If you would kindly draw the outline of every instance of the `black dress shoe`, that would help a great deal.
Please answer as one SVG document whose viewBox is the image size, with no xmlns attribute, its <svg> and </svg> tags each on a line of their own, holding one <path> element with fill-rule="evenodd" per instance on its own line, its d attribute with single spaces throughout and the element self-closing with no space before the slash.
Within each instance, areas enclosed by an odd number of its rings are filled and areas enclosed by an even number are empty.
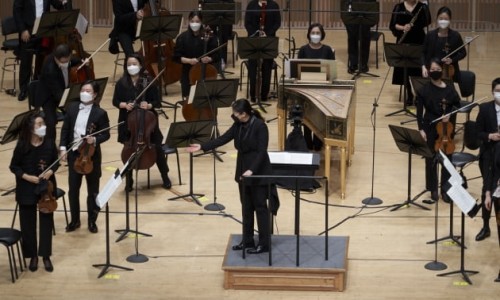
<svg viewBox="0 0 500 300">
<path fill-rule="evenodd" d="M 95 222 L 90 222 L 88 226 L 88 228 L 89 232 L 93 233 L 97 233 L 98 232 L 98 228 Z"/>
<path fill-rule="evenodd" d="M 362 66 L 360 69 L 360 72 L 363 73 L 365 73 L 369 71 L 369 70 L 368 66 L 364 65 L 366 66 Z"/>
<path fill-rule="evenodd" d="M 446 203 L 451 203 L 451 201 L 447 194 L 443 194 L 445 193 L 441 194 L 441 199 Z"/>
<path fill-rule="evenodd" d="M 53 272 L 54 269 L 52 263 L 50 259 L 50 257 L 44 257 L 43 260 L 44 267 L 47 272 Z"/>
<path fill-rule="evenodd" d="M 356 73 L 357 67 L 349 67 L 347 71 L 349 74 L 353 74 Z"/>
<path fill-rule="evenodd" d="M 236 251 L 240 251 L 243 250 L 243 242 L 238 243 L 240 244 L 234 245 L 232 246 L 232 250 Z M 255 248 L 255 245 L 253 244 L 248 244 L 248 245 L 244 247 L 247 249 L 251 249 Z"/>
<path fill-rule="evenodd" d="M 493 281 L 496 282 L 500 282 L 500 271 L 498 275 L 498 277 Z"/>
<path fill-rule="evenodd" d="M 21 101 L 25 100 L 27 97 L 27 91 L 25 89 L 21 89 L 19 94 L 18 96 L 18 100 Z"/>
<path fill-rule="evenodd" d="M 255 248 L 251 248 L 247 250 L 247 253 L 250 254 L 258 254 L 266 252 L 269 252 L 269 248 L 261 245 L 259 245 Z"/>
<path fill-rule="evenodd" d="M 81 225 L 80 221 L 71 221 L 66 228 L 66 232 L 68 232 L 75 231 L 78 227 L 79 229 Z"/>
<path fill-rule="evenodd" d="M 490 229 L 488 228 L 483 227 L 477 235 L 476 234 L 475 240 L 477 241 L 481 241 L 489 237 L 490 235 Z"/>
<path fill-rule="evenodd" d="M 35 272 L 38 268 L 38 257 L 32 257 L 29 264 L 29 269 L 31 272 Z"/>
<path fill-rule="evenodd" d="M 165 189 L 171 189 L 172 185 L 172 184 L 169 178 L 168 177 L 164 180 L 163 181 L 162 187 Z"/>
</svg>

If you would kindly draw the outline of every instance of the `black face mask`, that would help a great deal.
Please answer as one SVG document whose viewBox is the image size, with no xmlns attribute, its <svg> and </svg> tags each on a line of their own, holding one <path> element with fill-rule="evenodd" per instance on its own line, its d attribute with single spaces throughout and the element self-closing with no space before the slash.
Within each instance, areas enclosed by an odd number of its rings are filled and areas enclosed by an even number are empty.
<svg viewBox="0 0 500 300">
<path fill-rule="evenodd" d="M 430 79 L 431 77 L 433 80 L 437 80 L 441 79 L 442 75 L 442 71 L 433 71 L 429 72 Z"/>
</svg>

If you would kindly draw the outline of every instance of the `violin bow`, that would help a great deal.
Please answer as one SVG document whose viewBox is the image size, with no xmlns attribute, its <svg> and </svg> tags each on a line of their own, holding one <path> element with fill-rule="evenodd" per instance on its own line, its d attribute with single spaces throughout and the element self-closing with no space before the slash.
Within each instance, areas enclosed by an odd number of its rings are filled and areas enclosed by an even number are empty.
<svg viewBox="0 0 500 300">
<path fill-rule="evenodd" d="M 208 56 L 213 53 L 219 50 L 223 47 L 227 45 L 227 41 L 226 43 L 222 44 L 219 46 L 209 51 L 201 56 L 197 58 L 198 61 L 207 56 Z"/>
<path fill-rule="evenodd" d="M 125 123 L 125 121 L 123 121 L 111 126 L 97 131 L 87 135 L 79 138 L 75 140 L 70 144 L 69 149 L 73 149 L 78 147 L 75 146 L 80 146 L 80 144 L 85 138 L 93 136 L 110 129 L 116 127 L 117 127 Z"/>
<path fill-rule="evenodd" d="M 152 85 L 164 72 L 166 68 L 163 68 L 151 82 L 141 91 L 141 93 L 131 102 L 134 103 L 143 96 L 146 92 Z"/>
<path fill-rule="evenodd" d="M 102 49 L 106 44 L 110 42 L 111 38 L 108 38 L 105 42 L 100 45 L 89 57 L 84 59 L 83 63 L 77 68 L 77 72 L 78 71 L 91 59 L 92 59 L 92 57 Z"/>
<path fill-rule="evenodd" d="M 432 124 L 439 121 L 456 113 L 462 110 L 471 106 L 476 105 L 490 98 L 486 97 L 486 96 L 476 101 L 474 101 L 468 104 L 453 111 L 438 118 L 430 122 L 432 123 L 429 124 Z"/>
<path fill-rule="evenodd" d="M 459 47 L 454 50 L 444 57 L 441 59 L 445 59 L 448 58 L 452 55 L 458 51 L 462 48 L 469 44 L 477 38 L 480 36 L 478 35 L 475 36 L 470 40 L 464 43 Z"/>
</svg>

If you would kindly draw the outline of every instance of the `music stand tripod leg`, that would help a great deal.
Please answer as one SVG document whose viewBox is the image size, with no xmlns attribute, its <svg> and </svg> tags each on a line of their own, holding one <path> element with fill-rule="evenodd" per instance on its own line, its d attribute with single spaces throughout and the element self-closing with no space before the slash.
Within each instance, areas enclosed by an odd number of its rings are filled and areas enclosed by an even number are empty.
<svg viewBox="0 0 500 300">
<path fill-rule="evenodd" d="M 201 202 L 197 199 L 204 196 L 204 194 L 193 193 L 193 155 L 194 154 L 190 153 L 190 182 L 189 193 L 183 195 L 170 198 L 168 198 L 169 201 L 173 201 L 175 200 L 189 197 L 193 199 L 194 202 L 200 206 L 202 206 Z"/>
</svg>

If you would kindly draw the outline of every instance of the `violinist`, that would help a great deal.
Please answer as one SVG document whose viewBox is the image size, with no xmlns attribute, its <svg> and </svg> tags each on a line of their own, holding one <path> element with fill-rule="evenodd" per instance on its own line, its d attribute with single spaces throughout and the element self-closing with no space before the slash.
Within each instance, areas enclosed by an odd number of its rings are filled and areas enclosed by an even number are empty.
<svg viewBox="0 0 500 300">
<path fill-rule="evenodd" d="M 142 20 L 144 13 L 143 9 L 147 1 L 148 0 L 112 0 L 112 4 L 114 17 L 114 22 L 113 29 L 110 35 L 111 40 L 110 45 L 110 49 L 117 46 L 117 41 L 119 42 L 126 56 L 128 56 L 134 53 L 133 43 L 136 38 L 136 26 L 138 21 Z"/>
<path fill-rule="evenodd" d="M 438 132 L 435 126 L 440 122 L 450 122 L 454 125 L 454 118 L 447 117 L 440 121 L 432 123 L 435 120 L 450 112 L 455 108 L 460 107 L 460 98 L 457 93 L 452 84 L 447 84 L 442 78 L 442 64 L 440 58 L 435 58 L 431 60 L 430 65 L 426 67 L 429 71 L 430 81 L 423 86 L 417 93 L 416 101 L 417 109 L 417 120 L 420 133 L 431 149 L 435 149 L 436 140 L 438 139 Z M 438 180 L 436 159 L 432 158 L 425 158 L 426 178 L 426 189 L 431 192 L 431 198 L 434 202 L 438 200 Z M 446 182 L 450 176 L 446 169 L 442 167 L 441 174 L 441 182 Z M 445 192 L 442 188 L 441 191 L 442 201 L 449 202 Z M 447 134 L 453 136 L 453 130 Z M 454 143 L 451 139 L 450 143 Z"/>
<path fill-rule="evenodd" d="M 490 236 L 490 230 L 489 221 L 491 214 L 491 205 L 489 209 L 485 204 L 487 198 L 491 202 L 492 191 L 488 191 L 488 187 L 492 185 L 490 182 L 494 169 L 493 163 L 495 154 L 495 148 L 500 140 L 500 78 L 497 78 L 492 81 L 492 92 L 494 100 L 479 105 L 479 112 L 476 119 L 477 133 L 479 138 L 482 142 L 480 147 L 479 158 L 479 165 L 483 181 L 483 186 L 481 195 L 483 226 L 479 233 L 476 236 L 476 241 L 480 241 Z M 496 172 L 500 177 L 500 168 Z M 496 210 L 500 209 L 497 205 Z M 498 211 L 497 216 L 498 219 Z"/>
<path fill-rule="evenodd" d="M 425 29 L 431 22 L 431 16 L 427 5 L 417 0 L 406 0 L 395 5 L 393 11 L 389 27 L 396 39 L 398 44 L 405 43 L 403 44 L 421 45 L 424 43 L 425 37 Z M 406 90 L 407 94 L 406 101 L 406 105 L 413 105 L 414 97 L 409 79 L 410 76 L 421 76 L 421 69 L 417 68 L 407 68 L 406 79 L 405 76 L 404 68 L 400 67 L 394 67 L 392 82 L 393 85 L 402 85 L 406 83 Z"/>
<path fill-rule="evenodd" d="M 460 82 L 460 72 L 458 62 L 466 57 L 466 49 L 463 47 L 449 57 L 443 58 L 464 44 L 460 33 L 450 28 L 450 23 L 452 16 L 452 12 L 448 7 L 444 6 L 439 9 L 437 13 L 437 18 L 438 28 L 428 32 L 424 40 L 422 58 L 422 77 L 428 78 L 429 74 L 429 71 L 426 66 L 432 58 L 436 57 L 442 60 L 444 66 L 443 73 L 445 79 L 449 74 L 448 78 L 456 82 Z"/>
<path fill-rule="evenodd" d="M 55 178 L 54 174 L 59 167 L 58 163 L 54 164 L 45 174 L 40 175 L 57 160 L 57 149 L 54 141 L 46 138 L 46 127 L 43 119 L 40 114 L 35 113 L 24 119 L 18 141 L 14 151 L 10 166 L 10 171 L 16 175 L 16 200 L 19 205 L 19 211 L 22 239 L 23 241 L 22 246 L 24 257 L 30 257 L 29 270 L 33 272 L 37 270 L 38 266 L 38 256 L 42 256 L 45 269 L 49 272 L 53 272 L 53 266 L 50 257 L 52 254 L 52 243 L 53 213 L 38 213 L 39 221 L 39 235 L 37 240 L 37 204 L 39 197 L 36 193 L 37 186 L 43 180 L 51 180 L 55 187 Z"/>
<path fill-rule="evenodd" d="M 28 94 L 28 85 L 32 76 L 36 78 L 38 74 L 32 74 L 32 68 L 33 54 L 37 53 L 40 46 L 41 39 L 31 35 L 36 18 L 40 18 L 43 13 L 50 11 L 50 6 L 58 10 L 71 9 L 72 4 L 70 0 L 14 0 L 13 7 L 13 15 L 19 34 L 19 56 L 20 60 L 19 79 L 20 92 L 18 96 L 19 101 L 25 100 Z"/>
<path fill-rule="evenodd" d="M 189 22 L 189 28 L 177 37 L 173 57 L 174 61 L 182 64 L 182 74 L 181 79 L 182 99 L 189 97 L 190 85 L 189 75 L 191 67 L 199 63 L 206 64 L 213 64 L 218 61 L 219 57 L 217 53 L 212 53 L 211 55 L 203 57 L 199 60 L 198 58 L 204 55 L 204 43 L 207 43 L 206 52 L 213 50 L 217 47 L 217 43 L 216 39 L 207 36 L 206 32 L 202 24 L 202 16 L 201 12 L 197 10 L 192 10 L 188 16 Z"/>
<path fill-rule="evenodd" d="M 71 57 L 71 50 L 67 44 L 60 44 L 54 49 L 53 53 L 48 56 L 42 67 L 36 92 L 33 102 L 33 105 L 36 109 L 42 107 L 45 115 L 45 120 L 47 127 L 47 137 L 51 139 L 55 140 L 56 136 L 56 124 L 57 122 L 56 111 L 58 107 L 65 89 L 69 86 L 69 71 L 72 66 L 78 65 L 82 62 L 78 59 Z"/>
<path fill-rule="evenodd" d="M 276 2 L 271 0 L 266 1 L 258 0 L 253 0 L 248 3 L 245 14 L 245 28 L 249 37 L 274 37 L 281 24 L 281 15 L 279 10 L 280 8 Z M 261 95 L 256 95 L 257 69 L 258 61 L 254 59 L 250 59 L 248 62 L 248 75 L 250 83 L 250 97 L 252 102 L 256 102 L 256 97 L 259 96 L 261 101 L 267 101 L 268 95 L 270 90 L 271 76 L 273 64 L 274 63 L 273 59 L 266 59 L 262 60 L 261 69 Z"/>
<path fill-rule="evenodd" d="M 68 181 L 69 191 L 68 191 L 71 215 L 71 220 L 65 231 L 70 232 L 75 230 L 81 226 L 80 217 L 80 189 L 83 176 L 85 176 L 87 187 L 87 198 L 88 230 L 92 233 L 98 233 L 98 228 L 96 222 L 98 216 L 99 208 L 96 203 L 96 197 L 99 191 L 99 183 L 101 175 L 101 165 L 102 157 L 100 145 L 105 142 L 110 138 L 109 127 L 109 119 L 106 111 L 96 104 L 99 91 L 99 85 L 94 81 L 88 81 L 82 84 L 80 95 L 80 102 L 74 102 L 69 104 L 61 131 L 60 146 L 60 155 L 63 161 L 68 161 Z M 75 172 L 75 162 L 82 153 L 81 145 L 88 145 L 93 146 L 95 150 L 92 157 L 93 167 L 90 173 L 85 175 Z"/>
<path fill-rule="evenodd" d="M 155 108 L 159 108 L 161 104 L 158 93 L 158 87 L 154 84 L 147 90 L 143 99 L 138 99 L 136 103 L 133 102 L 136 98 L 148 84 L 149 79 L 145 73 L 145 68 L 142 57 L 136 54 L 134 54 L 126 58 L 126 62 L 124 65 L 124 74 L 116 84 L 113 99 L 113 105 L 119 109 L 118 122 L 126 122 L 118 128 L 118 142 L 124 144 L 130 139 L 131 135 L 136 133 L 129 132 L 127 121 L 128 113 L 135 109 L 142 109 L 149 110 L 155 114 L 156 118 L 158 116 Z M 157 121 L 157 124 L 151 135 L 151 142 L 155 144 L 157 156 L 156 161 L 163 182 L 162 187 L 166 189 L 171 189 L 171 182 L 168 175 L 169 170 L 162 148 L 162 143 L 163 137 Z M 126 189 L 132 190 L 133 183 L 130 171 L 127 175 Z"/>
</svg>

